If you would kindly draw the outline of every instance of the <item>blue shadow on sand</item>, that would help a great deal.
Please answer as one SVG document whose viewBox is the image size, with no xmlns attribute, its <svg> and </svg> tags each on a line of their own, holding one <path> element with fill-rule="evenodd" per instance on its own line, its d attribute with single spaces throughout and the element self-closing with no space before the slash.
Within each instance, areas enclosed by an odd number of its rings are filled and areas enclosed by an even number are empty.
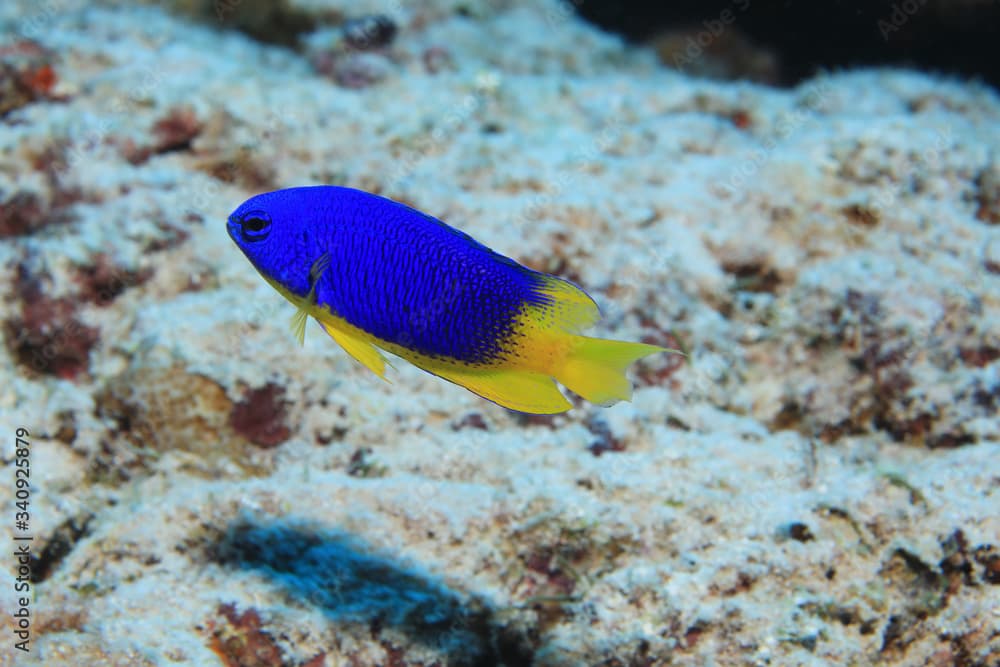
<svg viewBox="0 0 1000 667">
<path fill-rule="evenodd" d="M 450 665 L 519 667 L 532 664 L 532 652 L 526 636 L 496 619 L 494 609 L 472 595 L 460 595 L 438 579 L 376 551 L 354 535 L 323 530 L 289 522 L 259 523 L 243 520 L 228 527 L 221 538 L 209 546 L 210 559 L 224 566 L 256 571 L 272 581 L 301 603 L 322 609 L 333 622 L 366 624 L 373 636 L 382 628 L 393 628 L 407 635 L 411 641 L 441 652 Z"/>
</svg>

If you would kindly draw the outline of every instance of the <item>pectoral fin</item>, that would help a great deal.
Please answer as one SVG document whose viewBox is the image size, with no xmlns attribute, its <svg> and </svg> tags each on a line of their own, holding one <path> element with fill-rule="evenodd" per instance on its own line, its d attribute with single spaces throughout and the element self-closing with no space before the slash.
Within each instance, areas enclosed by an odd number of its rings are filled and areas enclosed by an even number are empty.
<svg viewBox="0 0 1000 667">
<path fill-rule="evenodd" d="M 309 315 L 308 305 L 304 304 L 298 306 L 290 321 L 290 327 L 294 335 L 300 346 L 304 344 L 305 330 Z"/>
<path fill-rule="evenodd" d="M 269 278 L 268 280 L 278 291 L 295 304 L 297 309 L 291 320 L 290 325 L 293 333 L 300 345 L 304 344 L 305 331 L 311 307 L 315 302 L 315 295 L 316 285 L 332 262 L 329 252 L 324 252 L 318 259 L 314 261 L 310 269 L 309 278 L 310 289 L 304 298 L 294 297 L 275 281 Z"/>
<path fill-rule="evenodd" d="M 345 331 L 338 329 L 334 325 L 320 320 L 320 323 L 328 334 L 351 356 L 385 381 L 389 382 L 385 375 L 386 362 L 380 351 L 373 344 Z"/>
</svg>

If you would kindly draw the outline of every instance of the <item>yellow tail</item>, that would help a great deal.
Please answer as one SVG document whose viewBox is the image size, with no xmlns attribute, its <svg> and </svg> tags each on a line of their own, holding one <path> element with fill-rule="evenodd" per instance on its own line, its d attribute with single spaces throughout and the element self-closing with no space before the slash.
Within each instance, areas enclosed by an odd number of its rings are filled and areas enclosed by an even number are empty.
<svg viewBox="0 0 1000 667">
<path fill-rule="evenodd" d="M 567 388 L 592 403 L 607 406 L 623 400 L 631 400 L 632 386 L 625 374 L 628 367 L 638 359 L 658 352 L 677 351 L 655 345 L 603 339 L 574 335 L 570 351 L 562 368 L 554 370 L 556 379 Z"/>
</svg>

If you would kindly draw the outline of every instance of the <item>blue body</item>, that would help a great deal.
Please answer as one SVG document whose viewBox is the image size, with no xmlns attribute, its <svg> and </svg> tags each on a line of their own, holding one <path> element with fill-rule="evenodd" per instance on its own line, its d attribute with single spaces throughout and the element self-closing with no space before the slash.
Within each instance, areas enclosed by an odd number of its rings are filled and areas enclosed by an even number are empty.
<svg viewBox="0 0 1000 667">
<path fill-rule="evenodd" d="M 546 303 L 549 298 L 537 292 L 545 276 L 520 265 L 436 219 L 391 200 L 357 190 L 329 185 L 281 190 L 251 198 L 230 215 L 229 233 L 259 271 L 300 297 L 310 292 L 310 268 L 326 252 L 332 261 L 315 284 L 315 300 L 352 325 L 376 337 L 430 356 L 483 366 L 502 360 L 512 347 L 516 321 L 524 305 Z M 271 224 L 264 240 L 249 241 L 240 233 L 240 222 L 256 215 L 267 216 Z"/>
</svg>

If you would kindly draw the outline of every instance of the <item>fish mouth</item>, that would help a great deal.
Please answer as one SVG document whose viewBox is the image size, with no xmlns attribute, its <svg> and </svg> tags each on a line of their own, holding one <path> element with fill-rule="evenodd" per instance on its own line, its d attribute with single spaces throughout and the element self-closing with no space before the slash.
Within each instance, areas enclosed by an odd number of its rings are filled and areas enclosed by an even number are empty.
<svg viewBox="0 0 1000 667">
<path fill-rule="evenodd" d="M 235 241 L 239 242 L 240 228 L 239 221 L 234 217 L 230 217 L 227 221 L 227 231 L 230 237 Z"/>
</svg>

